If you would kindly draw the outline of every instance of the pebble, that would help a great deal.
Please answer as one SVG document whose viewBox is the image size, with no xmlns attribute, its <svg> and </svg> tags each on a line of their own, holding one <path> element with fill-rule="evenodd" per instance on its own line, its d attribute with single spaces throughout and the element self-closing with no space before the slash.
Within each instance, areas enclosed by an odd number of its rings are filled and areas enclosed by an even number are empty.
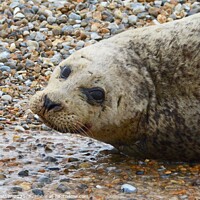
<svg viewBox="0 0 200 200">
<path fill-rule="evenodd" d="M 138 13 L 146 11 L 145 10 L 145 6 L 142 5 L 142 3 L 131 3 L 130 6 L 131 7 L 134 14 L 138 14 Z"/>
<path fill-rule="evenodd" d="M 11 189 L 11 192 L 22 192 L 24 190 L 22 188 L 18 186 L 13 186 L 15 187 L 11 187 L 10 191 Z"/>
<path fill-rule="evenodd" d="M 42 176 L 40 177 L 39 177 L 37 181 L 41 183 L 48 184 L 49 184 L 53 181 L 48 177 L 46 176 Z"/>
<path fill-rule="evenodd" d="M 58 191 L 62 193 L 64 193 L 69 190 L 69 188 L 63 184 L 59 184 L 57 188 L 57 192 Z"/>
<path fill-rule="evenodd" d="M 0 55 L 0 62 L 7 62 L 10 57 L 10 53 L 6 51 L 5 52 L 1 52 Z"/>
<path fill-rule="evenodd" d="M 35 38 L 36 41 L 42 41 L 46 40 L 46 36 L 42 33 L 41 32 L 37 32 Z"/>
<path fill-rule="evenodd" d="M 136 24 L 137 20 L 138 22 L 138 17 L 134 15 L 130 15 L 132 16 L 128 16 L 128 22 L 132 25 Z"/>
<path fill-rule="evenodd" d="M 8 66 L 0 66 L 0 71 L 3 71 L 1 72 L 5 71 L 10 72 L 11 70 L 12 69 Z"/>
<path fill-rule="evenodd" d="M 0 180 L 2 180 L 6 179 L 6 175 L 5 175 L 1 173 L 0 174 Z"/>
<path fill-rule="evenodd" d="M 17 125 L 16 127 L 15 125 L 15 131 L 20 132 L 24 132 L 26 130 L 21 126 Z"/>
<path fill-rule="evenodd" d="M 12 101 L 12 97 L 9 95 L 2 95 L 1 98 L 2 100 L 10 102 Z"/>
<path fill-rule="evenodd" d="M 123 184 L 121 187 L 122 192 L 127 193 L 133 193 L 137 192 L 137 188 L 129 184 Z"/>
<path fill-rule="evenodd" d="M 19 18 L 20 19 L 25 18 L 25 15 L 21 13 L 18 13 L 15 15 L 14 16 L 15 19 Z"/>
<path fill-rule="evenodd" d="M 69 16 L 70 19 L 77 20 L 81 20 L 81 16 L 75 13 L 71 13 Z"/>
<path fill-rule="evenodd" d="M 19 176 L 24 177 L 29 176 L 29 171 L 27 170 L 23 170 L 19 172 L 18 175 Z"/>
<path fill-rule="evenodd" d="M 36 195 L 40 196 L 44 196 L 44 194 L 43 190 L 35 188 L 36 189 L 32 189 L 32 192 Z"/>
<path fill-rule="evenodd" d="M 98 33 L 94 32 L 92 32 L 91 35 L 91 39 L 96 40 L 98 40 L 102 38 Z"/>
</svg>

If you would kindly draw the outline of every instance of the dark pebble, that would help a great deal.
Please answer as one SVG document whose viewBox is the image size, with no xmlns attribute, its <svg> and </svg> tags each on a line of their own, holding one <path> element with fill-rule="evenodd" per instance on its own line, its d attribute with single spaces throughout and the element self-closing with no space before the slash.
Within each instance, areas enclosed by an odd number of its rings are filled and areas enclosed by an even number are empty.
<svg viewBox="0 0 200 200">
<path fill-rule="evenodd" d="M 48 167 L 48 169 L 53 171 L 60 170 L 60 168 L 58 167 Z"/>
<path fill-rule="evenodd" d="M 18 186 L 15 186 L 11 188 L 11 191 L 14 192 L 22 192 L 22 188 Z"/>
<path fill-rule="evenodd" d="M 62 192 L 60 193 L 64 193 L 70 189 L 63 184 L 61 184 L 57 187 L 57 191 Z"/>
<path fill-rule="evenodd" d="M 50 156 L 46 156 L 48 157 L 45 157 L 44 161 L 51 162 L 56 162 L 58 160 L 55 158 Z"/>
<path fill-rule="evenodd" d="M 136 175 L 144 175 L 144 171 L 136 171 Z"/>
<path fill-rule="evenodd" d="M 44 194 L 43 190 L 39 189 L 32 189 L 32 192 L 36 195 L 40 196 L 44 196 Z"/>
<path fill-rule="evenodd" d="M 19 176 L 23 177 L 28 176 L 29 176 L 29 171 L 27 170 L 23 170 L 19 172 L 18 175 Z"/>
<path fill-rule="evenodd" d="M 78 158 L 70 157 L 68 160 L 68 162 L 75 162 L 80 160 Z"/>
<path fill-rule="evenodd" d="M 61 181 L 59 182 L 70 182 L 70 179 L 68 178 L 64 178 L 59 180 Z"/>
<path fill-rule="evenodd" d="M 49 184 L 52 182 L 50 178 L 46 176 L 41 176 L 40 178 L 39 176 L 38 182 L 42 183 Z"/>
</svg>

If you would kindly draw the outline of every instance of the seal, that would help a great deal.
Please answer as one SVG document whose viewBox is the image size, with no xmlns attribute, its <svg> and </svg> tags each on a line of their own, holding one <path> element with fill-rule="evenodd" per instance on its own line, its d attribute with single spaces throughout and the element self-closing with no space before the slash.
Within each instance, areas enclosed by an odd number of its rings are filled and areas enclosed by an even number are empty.
<svg viewBox="0 0 200 200">
<path fill-rule="evenodd" d="M 176 21 L 165 24 L 129 30 L 90 46 L 84 48 L 76 52 L 60 63 L 55 69 L 50 79 L 47 87 L 33 96 L 30 104 L 32 111 L 40 116 L 44 123 L 56 130 L 64 133 L 68 132 L 80 134 L 91 137 L 112 145 L 125 154 L 138 158 L 148 158 L 181 161 L 200 161 L 200 13 L 192 16 Z"/>
</svg>

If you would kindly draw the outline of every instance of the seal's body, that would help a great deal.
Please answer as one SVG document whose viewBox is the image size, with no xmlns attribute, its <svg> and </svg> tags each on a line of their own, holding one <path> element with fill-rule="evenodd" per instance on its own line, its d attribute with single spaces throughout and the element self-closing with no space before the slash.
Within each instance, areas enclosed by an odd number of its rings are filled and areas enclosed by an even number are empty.
<svg viewBox="0 0 200 200">
<path fill-rule="evenodd" d="M 46 124 L 59 131 L 83 134 L 101 141 L 111 144 L 118 149 L 126 154 L 139 158 L 150 158 L 170 160 L 195 161 L 200 160 L 200 13 L 192 16 L 173 22 L 155 26 L 126 31 L 111 38 L 82 49 L 76 52 L 61 63 L 54 71 L 47 87 L 42 91 L 37 93 L 31 100 L 31 109 L 41 117 Z"/>
</svg>

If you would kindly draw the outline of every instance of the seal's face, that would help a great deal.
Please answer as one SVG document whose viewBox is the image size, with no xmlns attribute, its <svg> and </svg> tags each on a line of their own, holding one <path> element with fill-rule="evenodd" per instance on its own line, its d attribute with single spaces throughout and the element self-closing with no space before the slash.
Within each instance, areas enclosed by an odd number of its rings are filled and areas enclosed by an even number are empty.
<svg viewBox="0 0 200 200">
<path fill-rule="evenodd" d="M 130 132 L 131 126 L 135 126 L 138 122 L 136 119 L 140 117 L 141 112 L 147 104 L 147 101 L 145 91 L 142 92 L 145 94 L 143 100 L 138 95 L 139 89 L 144 90 L 144 88 L 140 88 L 143 84 L 143 78 L 137 71 L 133 72 L 128 72 L 128 68 L 125 70 L 127 64 L 124 58 L 124 54 L 119 55 L 119 51 L 116 51 L 117 55 L 112 51 L 111 53 L 110 49 L 102 48 L 87 47 L 75 53 L 57 66 L 51 77 L 48 85 L 44 90 L 37 93 L 31 100 L 31 108 L 34 113 L 38 114 L 47 125 L 61 132 L 66 132 L 77 133 L 89 136 L 99 140 L 113 144 L 116 141 L 120 142 L 121 135 L 126 138 L 126 132 Z M 134 83 L 138 83 L 134 85 L 132 81 L 134 79 Z M 129 122 L 133 120 L 133 124 Z"/>
</svg>

